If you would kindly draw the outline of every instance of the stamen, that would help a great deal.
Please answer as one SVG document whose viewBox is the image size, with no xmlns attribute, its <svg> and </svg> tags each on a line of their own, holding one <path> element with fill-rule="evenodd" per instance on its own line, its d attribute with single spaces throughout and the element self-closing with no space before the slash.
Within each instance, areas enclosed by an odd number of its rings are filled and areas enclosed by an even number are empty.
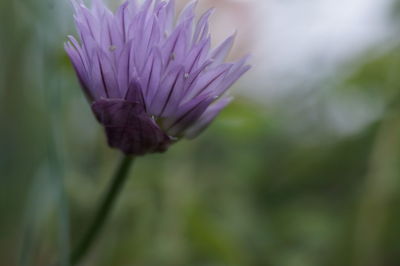
<svg viewBox="0 0 400 266">
<path fill-rule="evenodd" d="M 115 51 L 117 47 L 115 45 L 111 45 L 110 44 L 109 49 L 111 52 Z"/>
</svg>

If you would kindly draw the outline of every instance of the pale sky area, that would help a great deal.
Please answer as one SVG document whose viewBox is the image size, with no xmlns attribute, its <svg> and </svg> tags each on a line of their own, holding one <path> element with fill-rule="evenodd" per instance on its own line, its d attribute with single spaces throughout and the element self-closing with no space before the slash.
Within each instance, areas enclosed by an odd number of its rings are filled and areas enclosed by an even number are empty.
<svg viewBox="0 0 400 266">
<path fill-rule="evenodd" d="M 214 19 L 215 24 L 214 31 L 218 34 L 217 38 L 222 38 L 237 28 L 239 32 L 236 52 L 244 53 L 248 50 L 253 56 L 252 61 L 253 69 L 239 82 L 246 87 L 246 94 L 249 89 L 259 98 L 269 98 L 296 88 L 295 84 L 311 81 L 323 75 L 328 75 L 343 63 L 384 41 L 390 39 L 391 27 L 387 21 L 391 0 L 348 0 L 344 1 L 330 0 L 199 0 L 202 7 L 216 6 L 217 10 Z"/>
</svg>

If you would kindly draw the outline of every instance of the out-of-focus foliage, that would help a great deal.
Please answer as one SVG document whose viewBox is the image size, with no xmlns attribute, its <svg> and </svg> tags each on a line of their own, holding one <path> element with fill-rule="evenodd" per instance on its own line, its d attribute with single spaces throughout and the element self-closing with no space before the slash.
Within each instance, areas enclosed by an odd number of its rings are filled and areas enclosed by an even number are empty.
<svg viewBox="0 0 400 266">
<path fill-rule="evenodd" d="M 211 127 L 196 140 L 179 142 L 164 154 L 155 154 L 138 159 L 116 209 L 87 261 L 87 265 L 191 265 L 195 266 L 244 265 L 320 266 L 325 265 L 396 266 L 400 260 L 400 153 L 400 96 L 400 47 L 395 44 L 390 47 L 379 47 L 355 59 L 342 69 L 303 94 L 291 95 L 271 106 L 256 105 L 250 98 L 239 98 L 222 113 Z M 0 265 L 49 265 L 61 256 L 70 236 L 72 246 L 82 234 L 120 156 L 118 152 L 107 148 L 102 130 L 95 121 L 77 83 L 71 66 L 62 48 L 63 41 L 72 28 L 68 3 L 40 0 L 0 1 L 1 22 L 0 109 Z M 66 208 L 62 197 L 61 178 L 64 182 L 68 202 L 70 230 L 66 221 Z"/>
</svg>

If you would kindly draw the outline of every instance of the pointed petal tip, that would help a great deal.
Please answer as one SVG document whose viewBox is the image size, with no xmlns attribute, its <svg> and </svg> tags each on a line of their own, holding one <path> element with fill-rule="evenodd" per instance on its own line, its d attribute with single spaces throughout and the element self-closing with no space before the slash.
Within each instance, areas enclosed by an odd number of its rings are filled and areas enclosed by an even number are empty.
<svg viewBox="0 0 400 266">
<path fill-rule="evenodd" d="M 68 45 L 69 44 L 67 40 L 65 43 L 64 41 L 64 45 L 62 46 L 64 46 L 64 50 L 68 53 L 69 48 Z"/>
<path fill-rule="evenodd" d="M 188 139 L 192 139 L 196 137 L 206 129 L 218 115 L 233 99 L 233 97 L 231 96 L 224 96 L 222 97 L 221 97 L 208 107 L 198 120 L 190 127 L 185 131 L 184 136 Z"/>
<path fill-rule="evenodd" d="M 208 9 L 205 13 L 206 14 L 211 14 L 208 16 L 215 14 L 213 13 L 217 10 L 216 9 L 215 7 L 212 7 Z"/>
<path fill-rule="evenodd" d="M 238 30 L 236 29 L 234 29 L 233 32 L 228 38 L 232 38 L 235 39 L 238 33 Z"/>
</svg>

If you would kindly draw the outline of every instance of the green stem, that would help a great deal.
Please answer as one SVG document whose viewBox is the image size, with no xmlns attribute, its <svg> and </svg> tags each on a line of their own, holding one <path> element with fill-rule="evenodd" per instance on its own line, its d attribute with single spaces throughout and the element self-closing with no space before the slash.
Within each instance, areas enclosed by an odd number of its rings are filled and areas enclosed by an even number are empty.
<svg viewBox="0 0 400 266">
<path fill-rule="evenodd" d="M 124 182 L 127 178 L 130 166 L 133 161 L 134 157 L 130 156 L 124 156 L 113 178 L 106 194 L 99 206 L 97 212 L 93 221 L 90 227 L 77 247 L 73 252 L 70 258 L 71 262 L 71 265 L 76 265 L 84 256 L 88 251 L 101 229 L 111 210 L 116 199 L 116 198 L 124 184 Z"/>
</svg>

